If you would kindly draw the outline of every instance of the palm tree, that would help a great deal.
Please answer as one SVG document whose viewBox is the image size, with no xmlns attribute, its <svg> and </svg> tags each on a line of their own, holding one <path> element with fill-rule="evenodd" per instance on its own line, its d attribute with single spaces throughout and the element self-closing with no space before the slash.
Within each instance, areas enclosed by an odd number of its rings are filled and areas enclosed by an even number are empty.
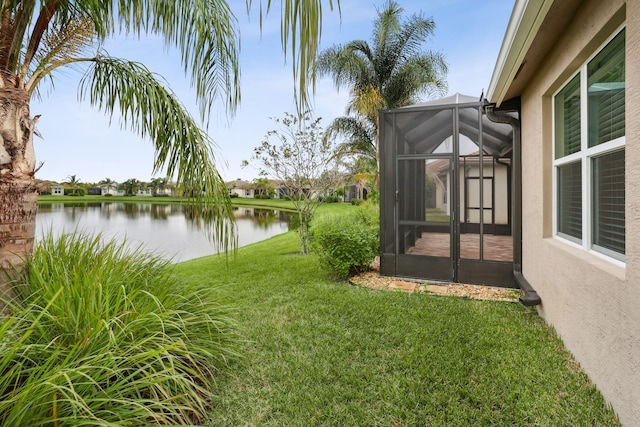
<svg viewBox="0 0 640 427">
<path fill-rule="evenodd" d="M 118 183 L 115 181 L 107 177 L 97 183 L 100 185 L 106 187 L 107 191 L 108 194 L 112 194 L 110 192 L 111 189 L 116 188 Z"/>
<path fill-rule="evenodd" d="M 141 183 L 138 179 L 134 178 L 131 178 L 127 180 L 123 182 L 122 181 L 121 188 L 125 191 L 125 195 L 129 195 L 132 196 L 136 194 L 141 185 Z"/>
<path fill-rule="evenodd" d="M 445 94 L 447 87 L 446 80 L 447 66 L 441 53 L 423 50 L 424 42 L 434 33 L 435 23 L 431 18 L 425 18 L 420 14 L 414 14 L 401 23 L 403 10 L 395 0 L 388 0 L 383 9 L 378 11 L 370 44 L 363 40 L 355 40 L 343 45 L 335 45 L 320 53 L 317 63 L 318 75 L 331 75 L 337 88 L 346 87 L 351 93 L 346 116 L 335 119 L 328 128 L 329 134 L 334 136 L 341 135 L 347 138 L 340 150 L 345 154 L 363 155 L 373 159 L 377 159 L 377 115 L 379 110 L 399 107 L 414 104 L 421 95 Z"/>
<path fill-rule="evenodd" d="M 159 190 L 165 190 L 166 187 L 168 182 L 168 178 L 152 178 L 150 184 L 150 185 L 152 189 L 153 195 L 157 195 Z"/>
<path fill-rule="evenodd" d="M 236 20 L 226 0 L 175 0 L 169 1 L 111 0 L 3 0 L 0 4 L 0 148 L 0 198 L 4 201 L 0 209 L 0 267 L 15 273 L 32 249 L 35 230 L 36 198 L 35 172 L 36 166 L 33 138 L 39 116 L 31 116 L 29 107 L 33 95 L 38 96 L 41 82 L 50 79 L 67 67 L 84 67 L 85 74 L 80 82 L 79 97 L 110 115 L 121 113 L 123 125 L 153 141 L 155 151 L 154 172 L 162 170 L 188 188 L 202 188 L 203 192 L 194 192 L 193 200 L 209 211 L 207 217 L 212 219 L 211 230 L 225 248 L 234 242 L 233 214 L 227 190 L 215 164 L 211 139 L 180 103 L 165 82 L 140 63 L 112 57 L 99 48 L 103 41 L 119 33 L 162 35 L 167 45 L 180 51 L 185 72 L 191 79 L 199 103 L 202 119 L 206 119 L 214 101 L 222 99 L 232 114 L 240 99 L 239 84 L 239 35 Z M 291 55 L 298 99 L 304 103 L 317 52 L 323 1 L 281 0 L 283 50 Z M 260 3 L 260 14 L 269 12 L 272 2 L 268 0 L 264 9 Z"/>
<path fill-rule="evenodd" d="M 77 194 L 77 188 L 81 181 L 80 180 L 76 175 L 69 175 L 68 177 L 67 175 L 67 180 L 63 183 L 68 185 L 71 187 L 72 191 L 73 194 Z"/>
</svg>

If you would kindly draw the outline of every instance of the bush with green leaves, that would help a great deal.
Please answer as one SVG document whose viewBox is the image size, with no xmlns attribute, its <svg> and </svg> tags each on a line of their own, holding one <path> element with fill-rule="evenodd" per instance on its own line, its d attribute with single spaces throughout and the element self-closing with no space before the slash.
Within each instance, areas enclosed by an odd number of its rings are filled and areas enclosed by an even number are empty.
<svg viewBox="0 0 640 427">
<path fill-rule="evenodd" d="M 257 199 L 264 199 L 262 200 L 272 199 L 274 195 L 274 194 L 269 192 L 267 193 L 258 193 L 254 194 L 254 198 Z"/>
<path fill-rule="evenodd" d="M 195 424 L 203 422 L 213 401 L 213 379 L 229 359 L 236 356 L 238 338 L 230 307 L 217 299 L 215 290 L 201 285 L 177 280 L 168 262 L 112 241 L 104 243 L 101 238 L 74 233 L 55 238 L 44 237 L 28 260 L 24 276 L 15 286 L 17 296 L 5 306 L 6 316 L 0 320 L 0 425 L 64 426 L 164 425 Z"/>
<path fill-rule="evenodd" d="M 64 191 L 64 195 L 67 196 L 78 196 L 82 197 L 86 195 L 86 190 L 83 188 L 74 188 L 76 189 L 70 188 L 65 188 Z"/>
<path fill-rule="evenodd" d="M 379 244 L 379 221 L 376 207 L 365 203 L 354 213 L 338 217 L 327 217 L 315 223 L 312 229 L 312 246 L 319 256 L 321 264 L 327 268 L 331 273 L 339 278 L 344 279 L 352 275 L 368 270 L 371 263 L 378 254 Z"/>
<path fill-rule="evenodd" d="M 331 196 L 326 196 L 322 198 L 322 202 L 325 203 L 336 203 L 341 201 L 341 197 L 340 197 L 337 195 L 329 195 Z"/>
</svg>

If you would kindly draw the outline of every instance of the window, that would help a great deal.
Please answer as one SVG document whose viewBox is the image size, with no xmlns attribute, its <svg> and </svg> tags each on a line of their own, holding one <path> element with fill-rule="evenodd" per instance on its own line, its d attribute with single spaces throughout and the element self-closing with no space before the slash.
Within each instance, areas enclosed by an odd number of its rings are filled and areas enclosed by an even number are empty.
<svg viewBox="0 0 640 427">
<path fill-rule="evenodd" d="M 623 29 L 610 39 L 555 95 L 553 101 L 554 131 L 554 228 L 556 236 L 576 244 L 586 250 L 591 250 L 623 262 L 625 258 L 625 79 L 625 30 Z"/>
</svg>

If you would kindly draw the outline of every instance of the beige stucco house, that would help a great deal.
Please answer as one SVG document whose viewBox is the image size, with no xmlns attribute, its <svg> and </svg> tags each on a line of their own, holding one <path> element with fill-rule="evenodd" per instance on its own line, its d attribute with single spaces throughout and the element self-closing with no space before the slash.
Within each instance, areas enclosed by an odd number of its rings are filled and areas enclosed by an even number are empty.
<svg viewBox="0 0 640 427">
<path fill-rule="evenodd" d="M 256 190 L 254 186 L 250 182 L 239 179 L 235 179 L 237 180 L 227 182 L 226 184 L 230 195 L 234 194 L 238 197 L 247 198 L 253 198 Z"/>
<path fill-rule="evenodd" d="M 490 156 L 486 155 L 482 162 L 483 166 L 481 173 L 479 155 L 477 151 L 460 157 L 459 162 L 458 179 L 460 183 L 460 202 L 461 222 L 467 225 L 480 223 L 480 217 L 482 211 L 482 223 L 500 226 L 508 226 L 510 212 L 508 192 L 499 190 L 507 188 L 507 182 L 510 178 L 508 171 L 508 164 L 496 164 Z M 451 173 L 448 160 L 436 160 L 426 164 L 427 191 L 431 190 L 430 201 L 427 207 L 435 210 L 447 216 L 451 215 L 451 200 L 449 196 L 452 192 L 451 188 L 452 184 Z M 483 188 L 482 203 L 480 195 L 480 176 L 482 176 Z"/>
<path fill-rule="evenodd" d="M 541 316 L 552 325 L 580 364 L 615 410 L 624 426 L 640 426 L 640 167 L 640 37 L 640 0 L 517 0 L 486 97 L 499 108 L 503 105 L 517 105 L 520 113 L 522 173 L 522 275 L 539 295 L 541 302 L 537 307 Z"/>
</svg>

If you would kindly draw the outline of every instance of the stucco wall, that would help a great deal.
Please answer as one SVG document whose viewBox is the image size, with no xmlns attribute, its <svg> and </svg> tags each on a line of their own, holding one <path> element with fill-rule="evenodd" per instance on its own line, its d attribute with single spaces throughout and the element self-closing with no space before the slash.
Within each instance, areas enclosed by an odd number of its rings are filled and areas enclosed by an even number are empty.
<svg viewBox="0 0 640 427">
<path fill-rule="evenodd" d="M 485 180 L 483 192 L 484 203 L 484 207 L 493 209 L 486 209 L 483 219 L 485 224 L 491 224 L 493 215 L 493 223 L 503 225 L 509 223 L 509 219 L 507 181 L 507 170 L 505 166 L 501 165 L 485 165 L 483 169 L 483 175 L 485 178 L 494 177 L 494 188 L 492 192 L 490 180 Z M 479 206 L 479 182 L 475 181 L 470 186 L 468 195 L 465 194 L 465 171 L 460 169 L 459 178 L 461 195 L 460 202 L 461 216 L 464 215 L 466 208 L 465 202 L 468 197 L 471 206 Z M 468 177 L 479 177 L 479 168 L 477 165 L 467 166 L 468 169 L 466 173 Z M 466 213 L 469 217 L 471 223 L 479 223 L 479 210 L 472 210 Z"/>
<path fill-rule="evenodd" d="M 562 35 L 522 95 L 523 186 L 523 273 L 541 297 L 540 313 L 558 332 L 565 344 L 616 411 L 625 426 L 640 426 L 640 166 L 640 75 L 637 71 L 640 66 L 640 1 L 589 0 L 584 2 L 571 24 Z M 552 126 L 551 97 L 606 39 L 625 21 L 626 29 L 626 268 L 558 240 L 552 236 L 553 201 L 552 174 Z"/>
</svg>

